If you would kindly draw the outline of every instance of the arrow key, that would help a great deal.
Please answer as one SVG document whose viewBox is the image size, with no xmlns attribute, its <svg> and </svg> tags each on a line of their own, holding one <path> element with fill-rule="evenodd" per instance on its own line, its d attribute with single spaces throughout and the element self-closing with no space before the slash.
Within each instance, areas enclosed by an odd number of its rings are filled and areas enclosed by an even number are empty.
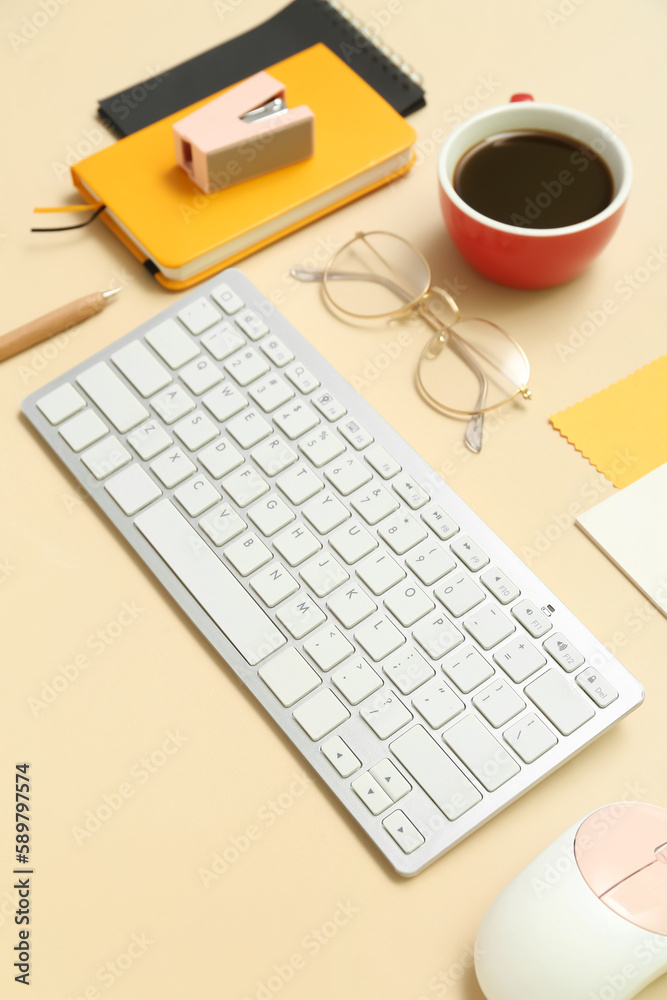
<svg viewBox="0 0 667 1000">
<path fill-rule="evenodd" d="M 373 814 L 377 815 L 383 811 L 392 804 L 392 800 L 376 780 L 369 772 L 365 772 L 351 783 L 351 786 L 355 792 Z"/>
<path fill-rule="evenodd" d="M 321 746 L 321 750 L 330 762 L 338 772 L 340 776 L 346 778 L 361 767 L 361 763 L 343 740 L 338 736 L 334 736 Z"/>
<path fill-rule="evenodd" d="M 388 794 L 394 803 L 396 802 L 408 793 L 412 787 L 405 778 L 389 759 L 384 759 L 370 769 L 370 773 L 376 779 L 379 784 Z"/>
<path fill-rule="evenodd" d="M 383 826 L 405 854 L 410 854 L 420 847 L 424 842 L 424 837 L 401 810 L 397 810 L 385 818 L 382 822 Z"/>
</svg>

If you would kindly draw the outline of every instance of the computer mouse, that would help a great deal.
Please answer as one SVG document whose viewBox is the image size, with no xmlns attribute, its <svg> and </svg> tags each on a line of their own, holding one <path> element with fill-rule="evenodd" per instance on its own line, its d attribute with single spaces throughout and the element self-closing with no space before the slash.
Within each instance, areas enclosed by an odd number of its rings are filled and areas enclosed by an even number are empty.
<svg viewBox="0 0 667 1000">
<path fill-rule="evenodd" d="M 629 1000 L 667 970 L 667 809 L 644 803 L 619 802 L 599 808 L 576 823 L 528 865 L 493 902 L 480 925 L 475 946 L 475 966 L 479 985 L 487 1000 Z"/>
</svg>

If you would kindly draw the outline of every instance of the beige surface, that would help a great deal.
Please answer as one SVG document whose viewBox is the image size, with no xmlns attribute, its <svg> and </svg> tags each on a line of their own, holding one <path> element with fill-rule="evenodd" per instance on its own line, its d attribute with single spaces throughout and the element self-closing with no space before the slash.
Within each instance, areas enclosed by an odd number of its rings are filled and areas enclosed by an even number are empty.
<svg viewBox="0 0 667 1000">
<path fill-rule="evenodd" d="M 446 4 L 433 0 L 354 0 L 355 12 L 387 22 L 383 37 L 423 71 L 430 104 L 410 119 L 420 135 L 422 161 L 408 178 L 248 259 L 243 270 L 267 294 L 282 293 L 281 309 L 345 375 L 363 379 L 362 392 L 647 686 L 647 701 L 639 711 L 413 881 L 397 877 L 228 671 L 17 415 L 21 398 L 173 301 L 102 227 L 46 237 L 29 235 L 32 205 L 60 203 L 71 195 L 65 159 L 111 141 L 94 117 L 95 99 L 244 30 L 281 6 L 276 0 L 212 2 L 43 0 L 53 14 L 16 53 L 11 38 L 41 9 L 38 0 L 5 0 L 2 12 L 3 171 L 0 256 L 3 277 L 2 328 L 11 328 L 84 293 L 122 283 L 125 291 L 107 310 L 52 346 L 33 350 L 0 366 L 1 454 L 0 610 L 2 621 L 0 888 L 0 993 L 44 1000 L 109 996 L 117 1000 L 369 998 L 381 1000 L 481 1000 L 469 961 L 476 928 L 487 906 L 507 881 L 571 822 L 606 801 L 635 797 L 667 806 L 664 752 L 667 622 L 572 524 L 573 517 L 612 489 L 548 424 L 548 416 L 664 353 L 665 273 L 661 267 L 643 284 L 645 258 L 667 248 L 664 120 L 666 7 L 655 0 L 593 0 Z M 447 241 L 437 206 L 435 145 L 452 129 L 459 104 L 471 111 L 499 103 L 521 89 L 613 122 L 634 158 L 636 182 L 621 229 L 596 265 L 570 286 L 536 294 L 500 289 L 475 276 Z M 411 342 L 378 378 L 373 372 L 401 331 L 357 335 L 329 316 L 313 287 L 295 287 L 286 275 L 290 264 L 322 257 L 357 228 L 389 227 L 414 240 L 430 259 L 437 281 L 459 288 L 462 308 L 505 324 L 525 347 L 533 363 L 533 404 L 488 421 L 489 438 L 480 458 L 462 449 L 462 427 L 431 412 L 418 400 L 409 375 L 423 339 L 419 327 L 408 327 Z M 29 994 L 12 982 L 11 764 L 30 760 L 34 795 L 33 986 Z M 235 839 L 242 847 L 249 826 L 260 832 L 235 863 L 204 886 L 200 873 Z M 127 796 L 96 832 L 82 840 L 78 828 L 123 785 Z M 32 701 L 79 656 L 74 678 L 41 710 Z M 589 337 L 581 327 L 611 297 L 619 308 Z M 295 955 L 296 971 L 277 993 L 262 985 Z M 645 991 L 645 1000 L 665 997 L 664 981 Z"/>
</svg>

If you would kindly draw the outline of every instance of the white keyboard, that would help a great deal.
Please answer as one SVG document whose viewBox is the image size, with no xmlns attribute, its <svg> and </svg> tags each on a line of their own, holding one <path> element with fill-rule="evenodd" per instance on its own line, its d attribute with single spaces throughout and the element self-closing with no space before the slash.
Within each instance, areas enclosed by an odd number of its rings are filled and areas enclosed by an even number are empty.
<svg viewBox="0 0 667 1000">
<path fill-rule="evenodd" d="M 643 700 L 643 688 L 469 508 L 236 269 L 210 280 L 151 320 L 26 399 L 22 410 L 201 631 L 319 773 L 399 873 L 415 874 L 588 744 Z"/>
</svg>

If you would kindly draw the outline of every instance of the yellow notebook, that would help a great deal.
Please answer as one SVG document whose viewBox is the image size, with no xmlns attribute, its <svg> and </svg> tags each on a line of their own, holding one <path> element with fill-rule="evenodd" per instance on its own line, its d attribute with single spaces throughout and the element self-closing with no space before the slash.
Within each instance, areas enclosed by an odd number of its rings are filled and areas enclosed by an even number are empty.
<svg viewBox="0 0 667 1000">
<path fill-rule="evenodd" d="M 206 196 L 176 163 L 172 124 L 207 102 L 198 102 L 77 163 L 72 169 L 73 181 L 88 202 L 103 202 L 106 206 L 100 217 L 166 287 L 174 290 L 189 287 L 296 229 L 405 173 L 412 166 L 415 131 L 384 99 L 323 44 L 318 44 L 266 69 L 285 85 L 288 106 L 308 105 L 315 113 L 315 154 L 311 158 Z"/>
</svg>

